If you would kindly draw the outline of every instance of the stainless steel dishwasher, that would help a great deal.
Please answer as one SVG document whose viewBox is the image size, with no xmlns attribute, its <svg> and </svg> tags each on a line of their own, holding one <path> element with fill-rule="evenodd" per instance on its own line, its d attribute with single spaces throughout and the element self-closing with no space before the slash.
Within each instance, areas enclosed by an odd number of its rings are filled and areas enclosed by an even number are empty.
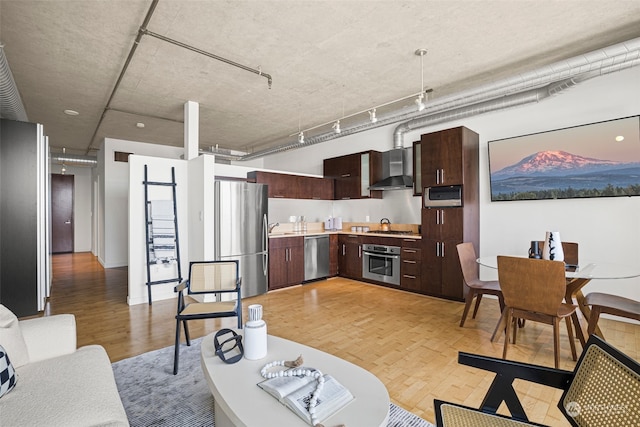
<svg viewBox="0 0 640 427">
<path fill-rule="evenodd" d="M 305 236 L 304 241 L 304 245 L 305 281 L 329 277 L 329 235 L 316 235 L 314 236 Z"/>
</svg>

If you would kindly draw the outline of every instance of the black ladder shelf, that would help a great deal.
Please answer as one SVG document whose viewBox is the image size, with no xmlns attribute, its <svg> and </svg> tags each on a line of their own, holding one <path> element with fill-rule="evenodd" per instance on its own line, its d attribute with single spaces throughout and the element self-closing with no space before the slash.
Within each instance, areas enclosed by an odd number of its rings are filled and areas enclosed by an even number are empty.
<svg viewBox="0 0 640 427">
<path fill-rule="evenodd" d="M 180 283 L 183 281 L 181 272 L 176 199 L 176 190 L 175 171 L 174 167 L 171 168 L 172 182 L 154 182 L 148 181 L 147 170 L 147 165 L 144 166 L 144 190 L 145 202 L 146 262 L 148 301 L 149 305 L 152 305 L 152 298 L 151 289 L 152 285 L 162 284 L 175 282 Z M 166 215 L 166 211 L 160 212 L 165 214 L 160 217 L 156 216 L 155 220 L 156 224 L 169 225 L 171 223 L 172 227 L 166 228 L 162 228 L 162 233 L 158 227 L 154 233 L 154 217 L 152 209 L 154 203 L 165 203 L 168 201 L 150 201 L 148 193 L 149 186 L 168 186 L 172 187 L 172 215 Z M 160 280 L 152 280 L 152 275 L 151 266 L 159 264 L 169 264 L 174 260 L 177 266 L 177 276 Z M 161 253 L 166 256 L 157 256 Z"/>
</svg>

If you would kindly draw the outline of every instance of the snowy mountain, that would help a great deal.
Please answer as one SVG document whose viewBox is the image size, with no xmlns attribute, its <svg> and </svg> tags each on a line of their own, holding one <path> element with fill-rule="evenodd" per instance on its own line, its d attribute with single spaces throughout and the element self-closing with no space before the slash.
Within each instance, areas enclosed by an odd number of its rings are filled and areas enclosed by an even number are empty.
<svg viewBox="0 0 640 427">
<path fill-rule="evenodd" d="M 539 177 L 548 177 L 555 176 L 560 177 L 569 175 L 586 174 L 596 172 L 601 172 L 628 167 L 638 166 L 638 163 L 628 163 L 584 157 L 563 151 L 542 151 L 526 157 L 517 163 L 492 173 L 492 179 L 500 180 L 518 176 Z"/>
</svg>

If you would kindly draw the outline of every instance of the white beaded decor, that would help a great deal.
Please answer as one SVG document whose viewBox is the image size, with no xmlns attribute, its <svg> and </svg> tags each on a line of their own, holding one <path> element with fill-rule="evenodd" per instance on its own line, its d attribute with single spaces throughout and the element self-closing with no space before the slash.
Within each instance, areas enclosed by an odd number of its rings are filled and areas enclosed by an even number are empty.
<svg viewBox="0 0 640 427">
<path fill-rule="evenodd" d="M 309 412 L 311 419 L 311 424 L 315 426 L 319 425 L 315 414 L 319 396 L 324 386 L 325 379 L 322 373 L 318 370 L 311 370 L 302 368 L 298 368 L 285 370 L 281 370 L 273 372 L 268 372 L 269 369 L 275 367 L 285 366 L 291 363 L 283 360 L 267 363 L 260 371 L 262 377 L 268 379 L 278 377 L 306 376 L 315 378 L 317 382 L 316 388 L 312 394 L 309 405 Z"/>
</svg>

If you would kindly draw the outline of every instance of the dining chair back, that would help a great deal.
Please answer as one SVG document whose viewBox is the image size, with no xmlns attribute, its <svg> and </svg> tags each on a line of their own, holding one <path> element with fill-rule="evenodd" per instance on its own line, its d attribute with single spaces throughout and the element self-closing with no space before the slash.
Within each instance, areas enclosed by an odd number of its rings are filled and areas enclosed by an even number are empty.
<svg viewBox="0 0 640 427">
<path fill-rule="evenodd" d="M 637 425 L 640 414 L 640 364 L 593 334 L 586 344 L 582 354 L 573 371 L 563 370 L 509 360 L 503 360 L 487 356 L 460 352 L 458 358 L 458 363 L 496 373 L 479 409 L 464 406 L 454 403 L 435 400 L 435 409 L 437 427 L 450 427 L 507 426 L 520 427 L 534 425 L 540 425 L 530 421 L 516 392 L 516 379 L 518 384 L 518 389 L 523 389 L 525 381 L 564 391 L 556 406 L 569 424 L 575 427 L 626 426 Z M 497 414 L 498 408 L 507 407 L 511 417 Z M 529 407 L 536 407 L 535 403 L 527 402 Z"/>
<path fill-rule="evenodd" d="M 569 265 L 573 265 L 577 266 L 579 262 L 579 254 L 578 247 L 579 247 L 578 243 L 573 242 L 569 242 L 561 241 L 562 246 L 564 255 L 564 260 L 565 264 Z M 538 241 L 539 249 L 543 250 L 544 241 Z"/>
<path fill-rule="evenodd" d="M 559 367 L 559 321 L 564 318 L 566 322 L 573 360 L 577 359 L 570 317 L 575 311 L 577 306 L 563 303 L 566 290 L 565 267 L 564 262 L 515 257 L 497 256 L 498 273 L 505 304 L 504 320 L 506 321 L 506 334 L 502 358 L 506 358 L 509 341 L 509 330 L 513 330 L 512 341 L 515 345 L 517 328 L 513 324 L 513 318 L 530 320 L 547 324 L 553 325 L 555 367 Z"/>
<path fill-rule="evenodd" d="M 236 259 L 229 261 L 212 261 L 190 262 L 189 279 L 174 288 L 178 294 L 174 362 L 174 376 L 178 371 L 181 323 L 184 328 L 186 343 L 190 347 L 190 339 L 187 321 L 191 320 L 230 317 L 237 317 L 237 328 L 242 329 L 241 279 L 239 275 L 239 263 Z M 189 298 L 189 302 L 185 299 L 191 295 L 198 296 L 198 299 Z"/>
<path fill-rule="evenodd" d="M 459 327 L 463 327 L 474 298 L 476 301 L 472 317 L 475 319 L 480 303 L 484 294 L 494 295 L 498 298 L 501 312 L 504 308 L 504 302 L 499 282 L 497 281 L 483 281 L 479 279 L 479 268 L 476 253 L 472 242 L 465 242 L 457 245 L 457 250 L 464 281 L 465 285 L 468 287 L 465 298 L 465 305 Z"/>
</svg>

